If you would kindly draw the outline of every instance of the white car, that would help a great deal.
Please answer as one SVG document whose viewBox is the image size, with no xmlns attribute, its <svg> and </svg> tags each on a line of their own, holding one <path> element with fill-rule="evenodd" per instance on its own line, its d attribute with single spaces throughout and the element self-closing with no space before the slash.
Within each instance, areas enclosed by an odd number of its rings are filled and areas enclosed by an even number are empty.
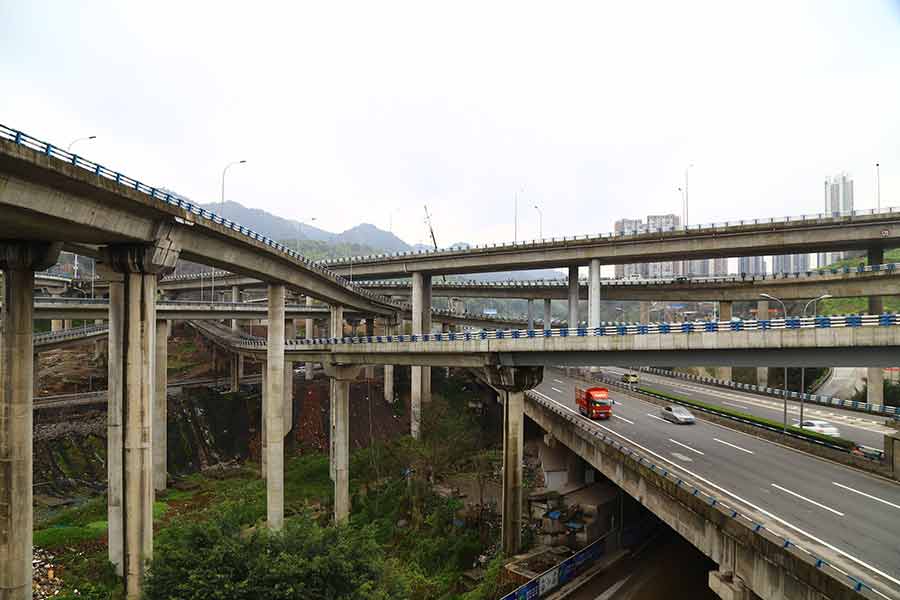
<svg viewBox="0 0 900 600">
<path fill-rule="evenodd" d="M 679 405 L 672 405 L 664 407 L 660 411 L 660 416 L 666 420 L 678 424 L 691 424 L 695 423 L 695 417 L 689 410 Z"/>
<path fill-rule="evenodd" d="M 827 421 L 821 420 L 804 420 L 801 425 L 799 421 L 795 420 L 795 425 L 800 427 L 803 429 L 826 435 L 833 437 L 840 437 L 840 432 L 834 425 Z"/>
</svg>

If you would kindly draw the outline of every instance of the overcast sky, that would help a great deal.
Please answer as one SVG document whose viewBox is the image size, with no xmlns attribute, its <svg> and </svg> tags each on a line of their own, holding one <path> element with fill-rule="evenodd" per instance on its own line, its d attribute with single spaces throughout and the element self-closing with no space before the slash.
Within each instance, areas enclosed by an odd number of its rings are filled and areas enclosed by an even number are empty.
<svg viewBox="0 0 900 600">
<path fill-rule="evenodd" d="M 153 185 L 166 186 L 201 202 L 219 201 L 221 168 L 234 159 L 249 162 L 228 172 L 227 199 L 339 231 L 364 221 L 389 228 L 411 243 L 427 241 L 422 205 L 430 206 L 439 243 L 512 240 L 514 195 L 519 191 L 519 239 L 538 236 L 537 205 L 542 207 L 544 236 L 610 231 L 615 219 L 682 210 L 679 188 L 690 163 L 691 223 L 817 212 L 823 207 L 823 177 L 845 169 L 856 179 L 856 208 L 874 207 L 874 163 L 880 160 L 882 205 L 900 205 L 900 0 L 705 2 L 344 2 L 310 3 L 0 1 L 0 122 L 59 145 L 89 134 L 99 139 L 77 145 L 77 152 Z"/>
</svg>

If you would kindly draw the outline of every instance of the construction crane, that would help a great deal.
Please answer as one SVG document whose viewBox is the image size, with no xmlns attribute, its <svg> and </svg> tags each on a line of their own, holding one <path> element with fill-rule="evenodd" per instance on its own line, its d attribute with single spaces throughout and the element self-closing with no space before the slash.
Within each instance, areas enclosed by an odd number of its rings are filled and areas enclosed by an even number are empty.
<svg viewBox="0 0 900 600">
<path fill-rule="evenodd" d="M 429 231 L 434 247 L 436 251 L 439 249 L 436 241 L 436 237 L 433 228 L 430 214 L 427 205 L 424 205 L 425 215 L 425 222 L 428 227 Z M 443 275 L 443 281 L 446 281 L 446 275 Z"/>
</svg>

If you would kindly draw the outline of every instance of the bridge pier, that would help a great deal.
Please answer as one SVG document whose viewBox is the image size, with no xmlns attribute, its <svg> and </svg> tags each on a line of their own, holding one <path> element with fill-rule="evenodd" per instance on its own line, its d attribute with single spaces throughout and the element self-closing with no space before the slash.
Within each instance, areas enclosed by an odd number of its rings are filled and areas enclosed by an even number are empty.
<svg viewBox="0 0 900 600">
<path fill-rule="evenodd" d="M 294 363 L 285 359 L 284 365 L 283 410 L 283 433 L 286 438 L 292 430 L 293 416 L 293 367 Z M 285 323 L 285 340 L 294 339 L 296 336 L 296 327 L 294 319 L 288 319 Z"/>
<path fill-rule="evenodd" d="M 650 323 L 650 302 L 646 301 L 640 301 L 639 306 L 639 322 L 645 324 Z"/>
<path fill-rule="evenodd" d="M 157 319 L 156 324 L 155 355 L 155 387 L 153 409 L 153 439 L 152 443 L 153 463 L 153 475 L 154 487 L 156 491 L 166 490 L 167 481 L 167 350 L 169 331 L 169 321 L 164 319 Z"/>
<path fill-rule="evenodd" d="M 867 372 L 867 403 L 884 405 L 884 370 L 880 367 L 868 367 Z M 879 315 L 884 312 L 883 296 L 870 296 L 868 299 L 868 314 Z M 884 262 L 884 252 L 883 248 L 870 248 L 867 253 L 868 265 L 881 264 Z"/>
<path fill-rule="evenodd" d="M 34 361 L 33 327 L 34 271 L 45 269 L 56 263 L 59 251 L 58 245 L 21 242 L 5 242 L 0 245 L 0 264 L 5 280 L 0 339 L 0 415 L 0 485 L 0 537 L 0 598 L 7 600 L 30 600 L 32 596 L 33 510 L 32 449 L 33 425 Z"/>
<path fill-rule="evenodd" d="M 265 395 L 264 400 L 266 449 L 267 526 L 273 531 L 279 531 L 283 528 L 284 512 L 284 412 L 285 382 L 285 286 L 281 284 L 268 284 L 268 328 Z"/>
<path fill-rule="evenodd" d="M 412 278 L 412 335 L 420 335 L 431 332 L 432 324 L 431 315 L 432 293 L 432 280 L 430 275 L 414 272 Z M 419 439 L 421 432 L 421 417 L 422 405 L 431 402 L 431 367 L 411 366 L 411 434 L 413 438 Z"/>
<path fill-rule="evenodd" d="M 313 318 L 307 318 L 305 321 L 305 328 L 304 332 L 305 338 L 310 339 L 315 338 L 315 326 Z M 308 381 L 313 379 L 313 362 L 305 362 L 305 379 Z M 307 295 L 305 303 L 307 307 L 311 307 L 313 304 L 313 298 Z"/>
<path fill-rule="evenodd" d="M 241 357 L 238 353 L 234 353 L 231 358 L 230 365 L 230 391 L 233 393 L 240 391 Z"/>
<path fill-rule="evenodd" d="M 768 367 L 758 366 L 756 370 L 757 382 L 757 387 L 768 387 Z M 757 320 L 769 320 L 769 302 L 766 300 L 760 300 L 757 304 Z"/>
<path fill-rule="evenodd" d="M 718 306 L 718 321 L 731 321 L 733 314 L 733 303 L 730 301 L 719 301 Z M 731 366 L 725 366 L 717 368 L 717 379 L 729 381 L 732 380 L 733 374 L 733 370 Z"/>
<path fill-rule="evenodd" d="M 601 281 L 601 267 L 599 259 L 592 259 L 590 263 L 589 272 L 589 280 L 588 295 L 589 299 L 588 306 L 588 324 L 590 328 L 596 328 L 600 326 L 600 314 L 602 294 Z"/>
<path fill-rule="evenodd" d="M 239 286 L 233 285 L 231 289 L 231 302 L 238 302 L 240 298 Z M 240 330 L 239 321 L 236 319 L 231 319 L 231 325 L 232 333 L 239 334 Z"/>
<path fill-rule="evenodd" d="M 534 330 L 534 300 L 529 298 L 527 301 L 527 330 Z"/>
<path fill-rule="evenodd" d="M 129 599 L 139 598 L 147 564 L 152 558 L 153 540 L 154 462 L 153 452 L 154 406 L 156 399 L 156 303 L 157 281 L 160 274 L 174 267 L 179 252 L 163 241 L 152 244 L 106 246 L 102 249 L 104 269 L 109 269 L 110 308 L 109 329 L 110 359 L 108 442 L 109 453 L 109 521 L 110 559 L 124 573 L 126 594 Z"/>
<path fill-rule="evenodd" d="M 501 542 L 503 552 L 508 556 L 518 553 L 521 548 L 521 528 L 523 509 L 523 483 L 524 401 L 524 392 L 535 387 L 541 383 L 543 375 L 543 367 L 491 367 L 484 369 L 486 382 L 496 391 L 503 406 L 503 478 Z"/>
<path fill-rule="evenodd" d="M 570 266 L 568 274 L 568 328 L 574 328 L 578 326 L 578 307 L 579 295 L 578 274 L 579 270 L 578 266 Z"/>
<path fill-rule="evenodd" d="M 544 302 L 543 329 L 552 329 L 552 313 L 551 309 L 552 305 L 552 299 L 545 299 Z"/>
<path fill-rule="evenodd" d="M 337 524 L 348 521 L 350 512 L 349 469 L 350 445 L 349 440 L 349 405 L 350 383 L 357 378 L 361 370 L 361 366 L 345 366 L 329 364 L 324 367 L 330 378 L 331 422 L 331 468 L 334 485 L 334 519 Z"/>
</svg>

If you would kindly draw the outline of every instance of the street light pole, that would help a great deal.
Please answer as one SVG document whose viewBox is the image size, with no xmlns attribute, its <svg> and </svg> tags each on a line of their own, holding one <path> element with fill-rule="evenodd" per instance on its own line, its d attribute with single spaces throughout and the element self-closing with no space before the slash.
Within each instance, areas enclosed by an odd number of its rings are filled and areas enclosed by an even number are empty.
<svg viewBox="0 0 900 600">
<path fill-rule="evenodd" d="M 302 228 L 303 222 L 302 220 L 298 220 L 298 227 L 297 250 L 298 254 L 300 251 L 300 237 L 302 233 Z M 316 221 L 316 217 L 313 217 L 308 220 L 312 222 Z"/>
<path fill-rule="evenodd" d="M 221 207 L 222 217 L 224 217 L 225 199 L 225 177 L 228 170 L 232 165 L 245 164 L 247 160 L 240 160 L 238 161 L 234 161 L 229 163 L 223 168 L 221 180 Z M 215 268 L 213 268 L 211 272 L 211 301 L 215 301 Z"/>
<path fill-rule="evenodd" d="M 539 240 L 543 239 L 542 230 L 542 212 L 538 205 L 534 205 L 534 207 L 537 211 L 539 216 L 539 234 L 538 238 Z"/>
<path fill-rule="evenodd" d="M 801 368 L 800 404 L 800 427 L 803 428 L 804 414 L 804 400 L 803 396 L 805 392 L 805 366 Z M 814 317 L 817 313 L 817 301 L 830 298 L 833 296 L 827 293 L 816 298 L 809 300 L 804 307 L 803 312 L 803 318 L 807 316 L 807 310 L 811 304 L 814 308 Z"/>
<path fill-rule="evenodd" d="M 880 212 L 881 207 L 880 194 L 880 163 L 876 161 L 875 165 L 876 171 L 876 198 L 877 212 Z"/>
<path fill-rule="evenodd" d="M 67 147 L 67 151 L 71 151 L 71 148 L 77 143 L 81 141 L 87 141 L 96 139 L 97 136 L 93 135 L 90 136 L 78 138 L 69 143 Z"/>
<path fill-rule="evenodd" d="M 783 430 L 786 434 L 788 418 L 787 410 L 788 390 L 788 368 L 785 364 L 784 369 L 784 393 L 783 426 Z M 760 294 L 760 296 L 770 300 L 773 300 L 781 304 L 785 322 L 788 316 L 785 303 L 780 299 L 765 293 Z"/>
</svg>

